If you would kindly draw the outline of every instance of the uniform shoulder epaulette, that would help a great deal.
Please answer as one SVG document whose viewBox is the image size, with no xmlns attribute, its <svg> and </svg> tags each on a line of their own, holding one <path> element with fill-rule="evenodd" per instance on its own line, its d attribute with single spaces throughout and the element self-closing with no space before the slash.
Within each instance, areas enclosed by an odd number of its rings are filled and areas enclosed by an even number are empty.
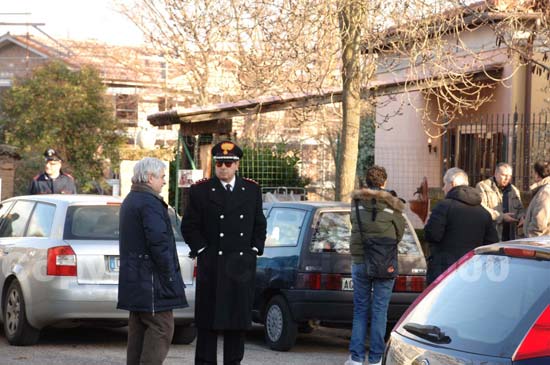
<svg viewBox="0 0 550 365">
<path fill-rule="evenodd" d="M 65 173 L 62 174 L 65 175 L 71 179 L 74 180 L 74 178 L 71 174 Z"/>
<path fill-rule="evenodd" d="M 203 178 L 193 183 L 192 186 L 198 185 L 206 182 L 210 179 L 207 178 Z"/>
<path fill-rule="evenodd" d="M 32 180 L 37 181 L 38 179 L 41 175 L 42 174 L 38 174 L 32 178 L 34 179 Z"/>
<path fill-rule="evenodd" d="M 259 183 L 258 182 L 254 180 L 249 178 L 243 177 L 243 180 L 253 183 L 257 185 L 259 185 Z"/>
</svg>

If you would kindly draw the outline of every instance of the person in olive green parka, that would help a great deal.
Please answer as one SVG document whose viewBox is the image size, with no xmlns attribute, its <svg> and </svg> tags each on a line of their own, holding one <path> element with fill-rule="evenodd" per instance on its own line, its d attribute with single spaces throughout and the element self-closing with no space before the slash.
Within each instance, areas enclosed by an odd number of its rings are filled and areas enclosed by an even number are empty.
<svg viewBox="0 0 550 365">
<path fill-rule="evenodd" d="M 397 262 L 397 246 L 403 235 L 405 226 L 405 220 L 403 216 L 404 203 L 391 192 L 385 190 L 387 175 L 386 171 L 383 167 L 374 165 L 368 169 L 366 175 L 367 188 L 354 191 L 351 213 L 352 231 L 351 229 L 350 247 L 352 258 L 352 277 L 354 289 L 353 298 L 354 302 L 352 334 L 349 349 L 350 354 L 344 365 L 357 365 L 365 363 L 372 365 L 380 365 L 385 347 L 384 335 L 386 331 L 387 313 L 394 283 L 398 271 Z M 367 358 L 365 344 L 369 319 L 370 327 L 369 354 Z M 367 245 L 362 244 L 367 241 Z"/>
</svg>

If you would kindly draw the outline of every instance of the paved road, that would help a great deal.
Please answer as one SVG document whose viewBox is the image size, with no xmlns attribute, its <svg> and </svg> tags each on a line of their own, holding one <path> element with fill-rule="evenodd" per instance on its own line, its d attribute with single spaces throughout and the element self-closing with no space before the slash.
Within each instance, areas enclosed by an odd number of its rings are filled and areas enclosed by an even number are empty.
<svg viewBox="0 0 550 365">
<path fill-rule="evenodd" d="M 125 364 L 126 328 L 114 329 L 78 328 L 76 329 L 52 329 L 44 331 L 38 344 L 30 347 L 15 347 L 9 345 L 0 330 L 0 365 L 53 365 L 57 364 L 72 365 L 86 365 Z M 290 352 L 275 352 L 270 350 L 264 345 L 262 327 L 256 325 L 247 335 L 246 350 L 243 365 L 260 364 L 276 365 L 281 364 L 316 365 L 343 364 L 346 358 L 350 331 L 345 330 L 321 328 L 317 329 L 311 334 L 300 334 L 295 347 Z M 172 345 L 164 365 L 176 365 L 193 364 L 195 343 L 189 345 Z M 218 363 L 222 363 L 222 349 L 220 340 L 218 351 Z"/>
</svg>

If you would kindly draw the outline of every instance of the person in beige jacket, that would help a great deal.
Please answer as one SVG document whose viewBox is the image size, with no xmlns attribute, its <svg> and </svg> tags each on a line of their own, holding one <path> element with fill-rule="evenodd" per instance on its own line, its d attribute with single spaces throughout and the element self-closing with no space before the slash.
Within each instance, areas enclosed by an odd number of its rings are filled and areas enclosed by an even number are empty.
<svg viewBox="0 0 550 365">
<path fill-rule="evenodd" d="M 550 161 L 539 161 L 534 164 L 535 178 L 535 183 L 529 187 L 533 197 L 527 209 L 524 222 L 524 232 L 527 237 L 533 237 L 546 235 L 550 235 Z"/>
<path fill-rule="evenodd" d="M 512 240 L 518 238 L 517 223 L 523 216 L 525 211 L 522 203 L 519 190 L 511 183 L 513 170 L 510 164 L 502 162 L 496 165 L 494 176 L 477 183 L 476 188 L 480 193 L 482 201 L 481 205 L 490 213 L 498 233 L 499 240 L 504 241 Z"/>
</svg>

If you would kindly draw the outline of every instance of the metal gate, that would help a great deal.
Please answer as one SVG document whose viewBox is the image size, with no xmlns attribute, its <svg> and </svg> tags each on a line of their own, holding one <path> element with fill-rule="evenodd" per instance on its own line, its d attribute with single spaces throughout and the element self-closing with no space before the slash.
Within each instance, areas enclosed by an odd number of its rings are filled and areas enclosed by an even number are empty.
<svg viewBox="0 0 550 365">
<path fill-rule="evenodd" d="M 449 124 L 442 140 L 443 158 L 443 171 L 455 166 L 461 168 L 467 172 L 472 184 L 493 175 L 495 167 L 499 162 L 509 162 L 514 169 L 514 176 L 515 184 L 523 190 L 527 190 L 532 172 L 532 164 L 538 160 L 550 160 L 550 122 L 548 113 L 544 112 L 526 117 L 518 113 L 508 114 L 497 114 L 465 119 Z"/>
</svg>

